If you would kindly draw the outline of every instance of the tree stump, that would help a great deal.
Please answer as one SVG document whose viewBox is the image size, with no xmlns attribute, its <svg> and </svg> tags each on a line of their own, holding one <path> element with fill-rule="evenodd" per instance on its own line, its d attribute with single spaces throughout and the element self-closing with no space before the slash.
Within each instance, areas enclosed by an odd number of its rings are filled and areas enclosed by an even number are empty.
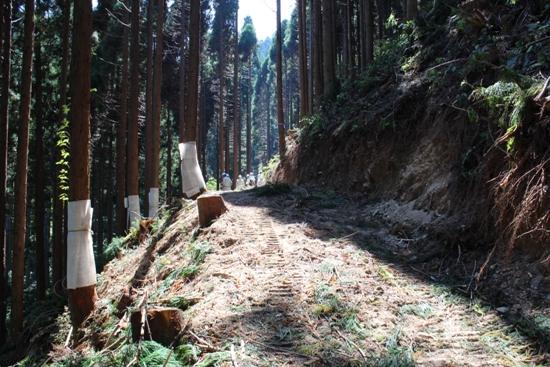
<svg viewBox="0 0 550 367">
<path fill-rule="evenodd" d="M 153 309 L 147 310 L 147 321 L 144 327 L 144 340 L 153 340 L 167 347 L 169 347 L 176 339 L 182 330 L 186 329 L 189 323 L 189 320 L 185 318 L 182 310 L 177 308 L 164 308 L 162 309 Z M 141 326 L 141 311 L 138 310 L 132 314 L 131 318 L 132 332 L 132 337 L 134 342 L 138 342 L 140 338 Z"/>
<path fill-rule="evenodd" d="M 213 195 L 211 196 L 204 196 L 197 199 L 198 212 L 199 218 L 199 223 L 201 227 L 205 227 L 212 221 L 218 218 L 222 214 L 229 210 L 225 205 L 224 201 L 222 197 L 218 195 Z"/>
</svg>

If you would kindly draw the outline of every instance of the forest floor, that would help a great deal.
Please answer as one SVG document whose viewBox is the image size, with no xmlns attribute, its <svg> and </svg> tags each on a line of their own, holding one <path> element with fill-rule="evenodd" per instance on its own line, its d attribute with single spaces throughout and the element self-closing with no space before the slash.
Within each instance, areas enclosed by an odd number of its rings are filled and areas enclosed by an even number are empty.
<svg viewBox="0 0 550 367">
<path fill-rule="evenodd" d="M 497 304 L 477 294 L 476 270 L 484 259 L 468 262 L 468 256 L 459 252 L 452 262 L 466 268 L 470 278 L 455 278 L 444 260 L 456 255 L 438 253 L 434 255 L 421 231 L 437 219 L 437 214 L 419 211 L 391 202 L 366 202 L 358 196 L 313 188 L 277 185 L 253 190 L 221 193 L 229 210 L 207 228 L 197 229 L 197 205 L 187 203 L 157 242 L 148 241 L 134 249 L 127 249 L 121 258 L 108 264 L 97 286 L 100 303 L 93 322 L 107 324 L 108 305 L 125 293 L 129 284 L 134 284 L 135 300 L 147 299 L 149 308 L 159 307 L 167 300 L 181 297 L 194 303 L 184 312 L 189 319 L 189 328 L 183 339 L 201 349 L 190 365 L 247 366 L 521 366 L 550 365 L 544 342 L 529 337 L 529 324 L 518 322 L 536 317 L 545 322 L 549 320 L 547 310 L 535 307 L 526 299 Z M 184 258 L 189 252 L 190 240 L 193 247 L 204 249 L 199 272 L 183 277 Z M 95 330 L 95 336 L 89 337 L 96 349 L 115 333 Z"/>
</svg>

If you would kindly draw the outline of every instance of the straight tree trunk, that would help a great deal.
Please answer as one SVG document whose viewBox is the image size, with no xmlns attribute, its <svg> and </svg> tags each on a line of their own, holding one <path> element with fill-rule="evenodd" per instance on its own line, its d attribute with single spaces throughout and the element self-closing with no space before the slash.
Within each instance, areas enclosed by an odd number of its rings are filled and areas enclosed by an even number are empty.
<svg viewBox="0 0 550 367">
<path fill-rule="evenodd" d="M 127 159 L 127 192 L 128 196 L 138 197 L 139 193 L 138 180 L 139 180 L 138 163 L 138 151 L 139 147 L 138 143 L 139 121 L 139 84 L 140 52 L 140 23 L 139 19 L 140 7 L 140 0 L 132 0 L 131 27 L 130 72 L 130 106 L 127 148 L 128 146 Z M 136 213 L 131 213 L 128 225 L 131 226 L 133 220 L 139 219 L 139 206 L 131 210 L 138 209 Z M 129 206 L 128 210 L 132 209 Z"/>
<path fill-rule="evenodd" d="M 190 16 L 189 39 L 189 59 L 187 111 L 187 116 L 185 128 L 185 132 L 183 142 L 197 141 L 198 121 L 198 115 L 199 77 L 200 54 L 199 50 L 200 46 L 200 0 L 190 0 Z"/>
<path fill-rule="evenodd" d="M 116 196 L 116 204 L 117 212 L 116 216 L 117 228 L 117 235 L 121 237 L 125 233 L 127 222 L 126 217 L 125 198 L 126 158 L 126 134 L 128 115 L 128 83 L 129 61 L 129 27 L 124 27 L 123 43 L 122 78 L 121 101 L 120 103 L 121 107 L 120 120 L 117 132 L 117 145 L 116 182 L 117 191 Z M 125 7 L 123 7 L 124 17 L 124 23 L 129 24 L 129 13 L 127 10 L 129 0 L 124 0 Z"/>
<path fill-rule="evenodd" d="M 277 108 L 278 112 L 278 127 L 279 149 L 280 160 L 283 161 L 286 153 L 285 135 L 284 118 L 283 104 L 282 61 L 282 40 L 281 17 L 281 0 L 277 0 L 277 23 L 276 46 L 277 50 L 276 59 L 277 81 L 277 98 L 278 104 Z"/>
<path fill-rule="evenodd" d="M 62 281 L 65 275 L 64 265 L 65 265 L 64 257 L 66 250 L 64 236 L 65 231 L 64 218 L 65 218 L 64 201 L 60 196 L 64 193 L 60 183 L 60 165 L 56 165 L 56 184 L 54 188 L 54 199 L 53 240 L 53 278 L 54 290 L 56 294 L 60 294 L 62 289 Z M 62 129 L 67 118 L 66 110 L 67 100 L 67 81 L 69 56 L 70 18 L 71 0 L 65 0 L 63 11 L 63 24 L 61 37 L 62 39 L 62 54 L 61 71 L 59 81 L 60 89 L 58 129 Z M 56 161 L 62 161 L 61 150 L 58 146 L 56 149 Z"/>
<path fill-rule="evenodd" d="M 42 86 L 43 76 L 41 50 L 41 43 L 37 42 L 36 46 L 35 65 L 36 84 L 35 95 L 35 168 L 35 216 L 34 220 L 36 237 L 35 247 L 36 245 L 36 295 L 38 300 L 44 300 L 46 296 L 46 285 L 48 277 L 47 266 L 47 259 L 45 256 L 45 241 L 44 237 L 45 217 L 45 194 L 44 149 L 43 150 L 44 129 L 42 115 L 43 117 L 43 102 L 42 98 L 43 88 Z"/>
<path fill-rule="evenodd" d="M 180 94 L 179 113 L 180 133 L 179 142 L 182 143 L 184 142 L 185 127 L 186 115 L 186 76 L 187 72 L 186 67 L 186 55 L 185 50 L 187 27 L 188 26 L 186 12 L 186 8 L 187 0 L 181 0 L 181 26 L 180 49 Z"/>
<path fill-rule="evenodd" d="M 366 64 L 368 65 L 372 63 L 374 58 L 374 26 L 372 6 L 372 0 L 365 0 L 365 22 L 366 40 L 365 38 L 366 46 Z"/>
<path fill-rule="evenodd" d="M 146 81 L 146 99 L 145 136 L 145 194 L 144 207 L 147 213 L 149 208 L 149 198 L 148 194 L 152 186 L 153 156 L 154 122 L 155 114 L 153 104 L 154 85 L 153 78 L 154 69 L 153 59 L 154 11 L 154 0 L 148 0 L 147 23 L 147 54 L 146 58 L 147 62 Z"/>
<path fill-rule="evenodd" d="M 79 149 L 71 149 L 69 169 L 69 202 L 85 201 L 90 199 L 90 171 L 89 167 L 90 155 L 90 90 L 91 68 L 92 0 L 77 0 L 74 5 L 73 41 L 72 45 L 73 55 L 71 66 L 71 94 L 72 100 L 71 104 L 70 145 Z M 73 329 L 78 330 L 83 322 L 94 309 L 97 297 L 94 284 L 69 289 L 68 301 Z M 95 264 L 90 264 L 93 268 L 95 273 Z M 74 246 L 70 242 L 69 247 Z M 82 270 L 92 270 L 90 269 L 78 269 Z"/>
<path fill-rule="evenodd" d="M 32 64 L 34 41 L 34 19 L 35 7 L 34 0 L 25 0 L 24 40 L 21 84 L 20 115 L 18 130 L 17 156 L 14 201 L 14 242 L 12 266 L 12 292 L 11 315 L 11 335 L 13 342 L 18 340 L 23 330 L 23 314 L 24 306 L 23 302 L 24 280 L 24 259 L 26 227 L 27 181 L 28 147 L 31 102 L 32 86 Z"/>
<path fill-rule="evenodd" d="M 251 132 L 251 104 L 252 98 L 251 100 L 252 90 L 251 76 L 252 66 L 252 59 L 253 58 L 249 57 L 248 68 L 248 92 L 247 115 L 246 140 L 247 163 L 246 166 L 246 173 L 250 173 L 252 169 L 252 155 Z"/>
<path fill-rule="evenodd" d="M 335 74 L 335 66 L 334 59 L 335 49 L 333 40 L 334 29 L 333 20 L 334 0 L 322 0 L 323 6 L 322 20 L 323 28 L 323 52 L 322 50 L 323 68 L 324 92 L 326 95 L 333 86 L 336 77 Z"/>
<path fill-rule="evenodd" d="M 115 128 L 114 124 L 109 126 L 108 139 L 108 165 L 107 170 L 108 174 L 107 185 L 107 195 L 106 206 L 108 214 L 107 215 L 107 244 L 111 243 L 113 235 L 113 219 L 114 205 L 113 201 L 114 173 L 115 161 L 113 153 L 113 147 L 114 133 L 113 129 Z M 103 243 L 99 243 L 98 251 L 98 255 L 101 256 L 103 255 Z"/>
<path fill-rule="evenodd" d="M 309 49 L 308 58 L 308 110 L 308 114 L 313 115 L 314 97 L 314 62 L 313 58 L 314 54 L 314 40 L 315 42 L 313 31 L 313 0 L 309 0 L 309 6 L 310 10 L 309 14 L 309 41 L 308 45 Z"/>
<path fill-rule="evenodd" d="M 235 187 L 237 180 L 239 172 L 238 168 L 239 154 L 239 149 L 240 145 L 239 140 L 239 89 L 238 85 L 239 63 L 239 54 L 238 45 L 239 41 L 238 18 L 238 7 L 235 13 L 235 31 L 234 50 L 235 54 L 234 61 L 234 75 L 233 79 L 234 89 L 234 103 L 233 107 L 234 109 L 233 140 L 233 188 Z"/>
<path fill-rule="evenodd" d="M 6 252 L 6 203 L 7 167 L 8 131 L 9 97 L 10 65 L 11 61 L 11 19 L 12 5 L 11 0 L 0 0 L 0 8 L 3 12 L 0 16 L 0 32 L 2 39 L 0 43 L 0 69 L 1 73 L 0 84 L 0 345 L 5 345 L 6 339 L 7 297 L 6 293 L 7 285 Z"/>
<path fill-rule="evenodd" d="M 219 53 L 219 76 L 220 80 L 219 85 L 219 133 L 218 131 L 219 142 L 218 151 L 219 159 L 217 176 L 218 178 L 218 184 L 221 179 L 221 171 L 225 165 L 224 155 L 225 149 L 224 135 L 225 130 L 224 112 L 224 108 L 225 68 L 225 58 L 224 51 L 223 32 L 223 28 L 224 27 L 220 26 Z M 223 23 L 223 18 L 220 14 L 220 23 Z M 219 7 L 217 11 L 221 11 L 221 7 Z"/>
<path fill-rule="evenodd" d="M 320 98 L 324 91 L 323 68 L 323 53 L 321 11 L 320 0 L 313 0 L 314 4 L 312 13 L 313 15 L 313 31 L 314 45 L 313 49 L 314 53 L 314 101 L 314 112 L 318 113 L 320 105 Z"/>
<path fill-rule="evenodd" d="M 267 109 L 266 107 L 267 115 L 267 127 L 266 125 L 267 132 L 266 136 L 267 144 L 267 160 L 268 162 L 271 158 L 273 154 L 272 149 L 272 144 L 271 139 L 272 141 L 271 132 L 271 92 L 269 87 L 271 82 L 267 83 L 266 94 L 266 101 Z M 272 80 L 272 78 L 269 79 Z M 246 171 L 249 172 L 249 170 Z"/>
<path fill-rule="evenodd" d="M 297 0 L 298 12 L 299 41 L 299 50 L 300 94 L 300 112 L 299 127 L 302 128 L 302 118 L 307 114 L 309 109 L 308 105 L 309 99 L 308 95 L 307 68 L 307 50 L 306 27 L 306 8 L 305 4 L 306 0 Z"/>
<path fill-rule="evenodd" d="M 167 203 L 171 205 L 172 199 L 172 141 L 172 129 L 170 115 L 168 111 L 167 116 L 167 155 L 166 178 L 166 195 Z"/>
<path fill-rule="evenodd" d="M 162 62 L 163 56 L 163 30 L 164 4 L 165 0 L 158 0 L 157 11 L 157 21 L 154 66 L 153 102 L 152 147 L 152 170 L 150 180 L 150 188 L 157 190 L 156 198 L 150 197 L 155 200 L 151 203 L 149 200 L 149 217 L 153 217 L 158 209 L 158 197 L 160 166 L 160 147 L 161 103 Z"/>
</svg>

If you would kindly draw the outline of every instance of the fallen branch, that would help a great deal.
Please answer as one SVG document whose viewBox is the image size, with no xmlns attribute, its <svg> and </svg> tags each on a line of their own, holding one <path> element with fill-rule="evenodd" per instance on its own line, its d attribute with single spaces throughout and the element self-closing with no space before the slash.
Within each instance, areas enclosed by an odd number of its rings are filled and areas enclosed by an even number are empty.
<svg viewBox="0 0 550 367">
<path fill-rule="evenodd" d="M 543 87 L 541 91 L 534 99 L 537 102 L 541 100 L 548 87 L 548 85 L 550 81 L 550 77 L 548 78 L 547 78 Z"/>
<path fill-rule="evenodd" d="M 210 350 L 208 351 L 218 351 L 218 348 L 217 348 L 213 346 L 208 342 L 197 335 L 190 330 L 189 329 L 189 334 L 193 337 L 200 343 L 205 346 Z"/>
<path fill-rule="evenodd" d="M 479 60 L 475 60 L 468 58 L 460 58 L 458 59 L 457 59 L 445 62 L 432 67 L 426 70 L 427 72 L 443 66 L 458 62 L 465 61 L 469 61 L 489 66 L 494 69 L 500 68 L 496 65 L 485 61 Z"/>
<path fill-rule="evenodd" d="M 537 43 L 539 43 L 550 39 L 550 36 L 546 36 L 548 37 L 544 37 L 540 39 L 533 41 L 525 45 L 524 48 L 526 49 L 531 46 Z"/>
</svg>

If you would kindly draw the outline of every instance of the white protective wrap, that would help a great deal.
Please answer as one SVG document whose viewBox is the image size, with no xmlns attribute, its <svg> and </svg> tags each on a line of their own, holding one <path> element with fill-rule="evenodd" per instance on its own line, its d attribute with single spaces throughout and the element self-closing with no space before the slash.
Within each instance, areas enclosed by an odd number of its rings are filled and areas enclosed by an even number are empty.
<svg viewBox="0 0 550 367">
<path fill-rule="evenodd" d="M 188 198 L 200 192 L 201 189 L 205 189 L 206 185 L 199 166 L 198 162 L 196 146 L 196 142 L 192 141 L 193 142 L 180 143 L 179 146 L 181 161 L 182 186 L 182 190 Z"/>
<path fill-rule="evenodd" d="M 149 218 L 153 218 L 155 214 L 158 210 L 159 202 L 159 189 L 157 188 L 150 188 L 149 197 Z"/>
<path fill-rule="evenodd" d="M 128 211 L 127 209 L 128 216 L 128 226 L 131 227 L 136 220 L 140 220 L 141 218 L 140 213 L 140 209 L 139 196 L 137 195 L 132 195 L 128 196 Z"/>
<path fill-rule="evenodd" d="M 93 250 L 91 226 L 93 211 L 90 200 L 81 200 L 68 203 L 68 214 L 67 263 L 67 285 L 68 289 L 75 289 L 90 286 L 96 284 L 96 270 Z"/>
</svg>

